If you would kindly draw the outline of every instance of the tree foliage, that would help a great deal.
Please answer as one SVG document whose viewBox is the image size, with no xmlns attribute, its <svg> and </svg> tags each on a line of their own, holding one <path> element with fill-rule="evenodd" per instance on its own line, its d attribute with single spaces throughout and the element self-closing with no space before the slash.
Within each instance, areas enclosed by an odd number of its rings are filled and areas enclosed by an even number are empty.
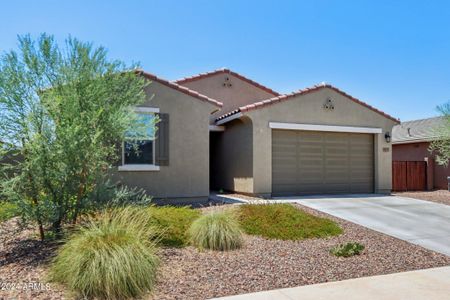
<svg viewBox="0 0 450 300">
<path fill-rule="evenodd" d="M 68 38 L 63 47 L 59 47 L 52 36 L 43 33 L 35 42 L 29 35 L 19 37 L 18 50 L 6 53 L 0 57 L 0 154 L 1 190 L 2 196 L 19 204 L 23 218 L 38 222 L 42 238 L 47 224 L 58 232 L 62 223 L 68 221 L 75 222 L 80 213 L 94 205 L 99 189 L 103 189 L 107 181 L 107 174 L 118 156 L 117 141 L 122 140 L 127 129 L 134 128 L 137 132 L 141 132 L 133 107 L 145 101 L 144 89 L 148 82 L 132 70 L 137 66 L 127 66 L 122 62 L 108 59 L 106 50 L 102 47 L 95 48 L 91 43 L 82 42 L 74 38 Z"/>
<path fill-rule="evenodd" d="M 442 124 L 435 129 L 435 134 L 436 138 L 431 142 L 430 147 L 430 151 L 435 151 L 436 155 L 436 161 L 441 165 L 447 166 L 450 160 L 450 101 L 445 104 L 438 107 L 439 112 L 440 112 L 443 118 Z"/>
</svg>

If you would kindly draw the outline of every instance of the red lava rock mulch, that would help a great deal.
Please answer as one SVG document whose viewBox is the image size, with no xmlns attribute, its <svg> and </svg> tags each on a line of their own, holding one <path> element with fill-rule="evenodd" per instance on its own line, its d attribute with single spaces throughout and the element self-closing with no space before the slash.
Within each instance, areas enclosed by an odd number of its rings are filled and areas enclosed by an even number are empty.
<svg viewBox="0 0 450 300">
<path fill-rule="evenodd" d="M 394 193 L 394 195 L 404 197 L 414 198 L 417 199 L 429 201 L 450 205 L 450 192 L 446 190 L 436 190 L 434 191 L 430 191 L 412 192 L 408 192 Z"/>
</svg>

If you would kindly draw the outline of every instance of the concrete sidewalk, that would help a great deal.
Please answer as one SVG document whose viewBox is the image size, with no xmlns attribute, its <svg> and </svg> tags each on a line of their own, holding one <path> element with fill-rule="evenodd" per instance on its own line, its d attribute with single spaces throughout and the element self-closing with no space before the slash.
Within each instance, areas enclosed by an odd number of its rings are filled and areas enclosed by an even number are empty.
<svg viewBox="0 0 450 300">
<path fill-rule="evenodd" d="M 445 300 L 450 299 L 450 267 L 442 267 L 423 270 L 360 278 L 328 283 L 319 284 L 290 288 L 254 293 L 225 297 L 215 299 L 228 300 L 298 300 L 372 300 Z"/>
</svg>

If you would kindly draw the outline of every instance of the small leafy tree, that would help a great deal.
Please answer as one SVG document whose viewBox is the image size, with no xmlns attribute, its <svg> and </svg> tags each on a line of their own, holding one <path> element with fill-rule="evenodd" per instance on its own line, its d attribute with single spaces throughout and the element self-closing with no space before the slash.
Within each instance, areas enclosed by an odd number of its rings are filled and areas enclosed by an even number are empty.
<svg viewBox="0 0 450 300">
<path fill-rule="evenodd" d="M 436 151 L 436 160 L 438 164 L 447 166 L 450 160 L 450 101 L 445 104 L 438 107 L 439 111 L 443 117 L 443 121 L 441 125 L 435 128 L 436 139 L 431 142 L 430 147 L 430 151 Z"/>
<path fill-rule="evenodd" d="M 125 131 L 133 127 L 135 137 L 146 130 L 139 123 L 132 108 L 146 100 L 144 89 L 148 82 L 130 67 L 119 61 L 107 59 L 107 52 L 103 47 L 94 48 L 92 44 L 83 42 L 73 38 L 68 38 L 64 47 L 59 47 L 52 36 L 43 33 L 35 42 L 29 35 L 19 37 L 19 52 L 12 51 L 1 56 L 0 61 L 0 187 L 2 196 L 18 204 L 23 218 L 38 223 L 41 239 L 44 239 L 44 231 L 48 226 L 58 233 L 63 222 L 75 222 L 80 214 L 94 204 L 98 191 L 104 188 L 107 181 L 108 172 L 118 157 L 117 143 L 124 138 Z"/>
</svg>

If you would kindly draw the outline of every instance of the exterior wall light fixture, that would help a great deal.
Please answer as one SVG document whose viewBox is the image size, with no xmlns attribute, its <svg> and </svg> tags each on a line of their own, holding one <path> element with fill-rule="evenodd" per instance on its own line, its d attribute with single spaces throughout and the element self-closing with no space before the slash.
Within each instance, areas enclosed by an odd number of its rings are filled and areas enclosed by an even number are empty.
<svg viewBox="0 0 450 300">
<path fill-rule="evenodd" d="M 385 135 L 385 139 L 387 143 L 390 143 L 391 141 L 391 136 L 389 132 L 386 132 Z"/>
</svg>

